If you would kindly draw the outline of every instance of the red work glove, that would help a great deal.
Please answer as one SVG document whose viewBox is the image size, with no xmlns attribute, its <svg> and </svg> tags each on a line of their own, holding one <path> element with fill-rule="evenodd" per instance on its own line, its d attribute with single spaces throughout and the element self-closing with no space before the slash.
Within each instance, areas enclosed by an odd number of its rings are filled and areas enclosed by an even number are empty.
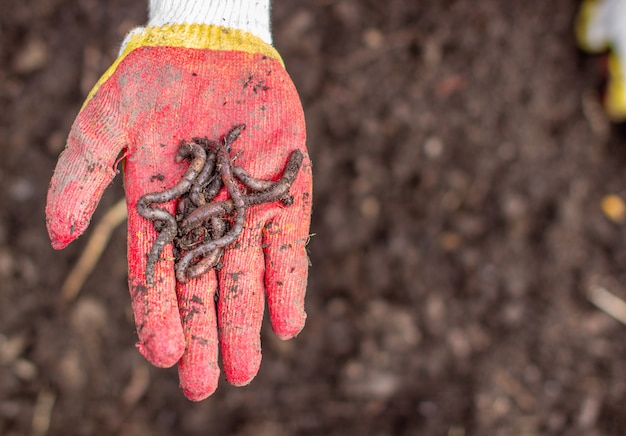
<svg viewBox="0 0 626 436">
<path fill-rule="evenodd" d="M 257 374 L 261 359 L 260 330 L 266 296 L 273 330 L 282 339 L 292 338 L 302 329 L 306 316 L 303 306 L 308 266 L 306 250 L 311 208 L 311 167 L 305 147 L 305 124 L 300 100 L 277 52 L 267 43 L 247 32 L 215 26 L 194 24 L 150 27 L 132 33 L 121 56 L 103 76 L 85 102 L 71 130 L 65 151 L 61 154 L 51 182 L 46 210 L 47 224 L 53 247 L 61 250 L 85 230 L 103 192 L 116 174 L 115 164 L 121 152 L 127 201 L 129 285 L 139 341 L 136 347 L 155 366 L 168 367 L 178 363 L 181 386 L 186 396 L 194 401 L 205 398 L 216 390 L 219 375 L 217 346 L 219 341 L 226 378 L 233 385 L 246 385 Z M 244 229 L 235 245 L 225 250 L 221 268 L 182 284 L 175 280 L 174 258 L 171 243 L 165 247 L 156 265 L 154 286 L 149 286 L 146 279 L 147 256 L 157 235 L 152 222 L 139 216 L 135 205 L 143 194 L 160 191 L 178 184 L 190 161 L 175 161 L 181 141 L 200 136 L 218 140 L 239 123 L 247 127 L 232 145 L 231 156 L 237 156 L 235 163 L 256 178 L 278 180 L 293 150 L 303 151 L 305 159 L 290 190 L 295 202 L 290 206 L 275 202 L 252 206 L 247 211 Z M 176 206 L 174 201 L 160 206 L 173 213 Z"/>
</svg>

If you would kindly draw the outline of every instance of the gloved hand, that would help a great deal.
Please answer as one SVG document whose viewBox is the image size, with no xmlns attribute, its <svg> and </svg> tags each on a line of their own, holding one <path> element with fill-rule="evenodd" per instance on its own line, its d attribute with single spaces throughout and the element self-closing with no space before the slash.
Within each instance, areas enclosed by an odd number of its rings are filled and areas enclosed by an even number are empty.
<svg viewBox="0 0 626 436">
<path fill-rule="evenodd" d="M 129 286 L 139 341 L 136 347 L 153 364 L 164 368 L 178 363 L 181 387 L 188 399 L 201 400 L 215 391 L 219 375 L 218 340 L 227 381 L 235 385 L 247 385 L 256 374 L 261 361 L 260 330 L 266 296 L 273 330 L 282 339 L 292 338 L 302 329 L 306 316 L 303 305 L 308 266 L 306 250 L 311 208 L 311 167 L 305 147 L 305 123 L 300 100 L 276 50 L 269 44 L 269 1 L 250 2 L 245 11 L 233 11 L 232 1 L 152 0 L 149 26 L 131 32 L 119 57 L 92 90 L 74 122 L 64 151 L 60 156 L 50 185 L 46 210 L 48 231 L 54 248 L 61 249 L 84 232 L 102 194 L 115 175 L 117 162 L 122 158 L 128 213 L 128 248 Z M 222 138 L 234 125 L 247 125 L 230 150 L 236 164 L 258 179 L 279 180 L 292 151 L 301 150 L 305 159 L 289 191 L 295 201 L 288 207 L 277 201 L 249 207 L 238 243 L 224 251 L 221 268 L 183 283 L 176 281 L 172 244 L 165 246 L 154 270 L 154 287 L 146 279 L 147 256 L 157 236 L 152 222 L 137 214 L 137 201 L 144 195 L 176 186 L 190 162 L 175 159 L 181 142 L 195 137 Z M 159 206 L 174 214 L 176 201 Z M 239 27 L 217 26 L 213 22 Z"/>
<path fill-rule="evenodd" d="M 608 80 L 604 104 L 607 113 L 613 121 L 626 121 L 626 0 L 585 0 L 581 6 L 576 25 L 576 33 L 579 44 L 584 50 L 593 53 L 609 52 L 608 63 Z"/>
</svg>

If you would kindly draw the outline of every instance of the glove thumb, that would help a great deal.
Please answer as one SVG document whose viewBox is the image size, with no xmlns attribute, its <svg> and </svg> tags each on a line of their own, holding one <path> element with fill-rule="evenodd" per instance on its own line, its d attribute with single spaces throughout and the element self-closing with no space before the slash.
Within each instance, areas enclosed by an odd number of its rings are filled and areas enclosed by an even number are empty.
<svg viewBox="0 0 626 436">
<path fill-rule="evenodd" d="M 117 123 L 118 111 L 114 106 L 118 100 L 97 92 L 83 107 L 72 126 L 65 149 L 59 157 L 48 191 L 46 210 L 46 224 L 53 248 L 62 249 L 84 232 L 99 201 L 105 188 L 109 185 L 116 173 L 115 166 L 118 157 L 125 143 L 124 132 Z"/>
</svg>

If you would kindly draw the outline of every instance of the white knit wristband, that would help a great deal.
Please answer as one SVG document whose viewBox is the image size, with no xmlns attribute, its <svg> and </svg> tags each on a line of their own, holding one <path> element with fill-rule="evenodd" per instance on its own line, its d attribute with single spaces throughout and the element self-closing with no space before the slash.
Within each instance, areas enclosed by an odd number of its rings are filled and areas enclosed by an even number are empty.
<svg viewBox="0 0 626 436">
<path fill-rule="evenodd" d="M 172 24 L 202 24 L 215 25 L 247 31 L 262 39 L 269 44 L 272 44 L 270 20 L 270 0 L 149 0 L 149 19 L 148 26 L 160 26 Z"/>
</svg>

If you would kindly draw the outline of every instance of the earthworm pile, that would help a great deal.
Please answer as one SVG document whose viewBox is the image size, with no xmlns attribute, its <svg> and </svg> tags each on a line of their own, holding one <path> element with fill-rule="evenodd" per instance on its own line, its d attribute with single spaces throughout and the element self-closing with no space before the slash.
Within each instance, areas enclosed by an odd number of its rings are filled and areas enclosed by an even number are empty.
<svg viewBox="0 0 626 436">
<path fill-rule="evenodd" d="M 277 181 L 255 179 L 242 168 L 231 164 L 233 160 L 229 155 L 231 146 L 245 128 L 245 124 L 235 125 L 219 142 L 205 138 L 194 138 L 189 142 L 182 142 L 176 157 L 178 162 L 187 158 L 191 159 L 190 165 L 179 182 L 173 187 L 160 192 L 146 194 L 139 199 L 136 206 L 138 214 L 153 222 L 158 235 L 147 258 L 146 279 L 149 286 L 154 286 L 154 275 L 156 264 L 164 247 L 173 242 L 176 261 L 176 279 L 184 284 L 190 278 L 198 277 L 219 265 L 224 249 L 234 243 L 242 232 L 248 207 L 264 203 L 280 201 L 286 206 L 293 204 L 293 198 L 288 192 L 303 162 L 303 153 L 298 149 L 291 153 L 281 178 Z M 164 203 L 177 200 L 176 217 L 161 208 L 155 207 L 154 203 Z M 226 200 L 212 201 L 224 186 L 230 198 Z"/>
</svg>

